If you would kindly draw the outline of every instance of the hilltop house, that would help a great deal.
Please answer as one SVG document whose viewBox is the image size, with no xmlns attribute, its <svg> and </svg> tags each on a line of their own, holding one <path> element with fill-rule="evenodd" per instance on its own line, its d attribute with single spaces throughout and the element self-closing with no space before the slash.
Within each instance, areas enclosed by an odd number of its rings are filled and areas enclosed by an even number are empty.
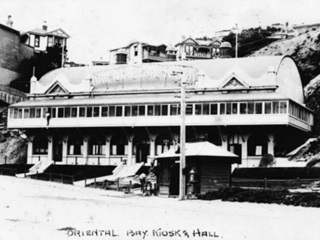
<svg viewBox="0 0 320 240">
<path fill-rule="evenodd" d="M 183 61 L 185 60 L 206 59 L 211 59 L 219 56 L 219 50 L 221 43 L 219 40 L 215 39 L 198 39 L 188 38 L 177 44 L 175 46 L 177 49 L 177 60 Z"/>
<path fill-rule="evenodd" d="M 127 46 L 114 49 L 110 50 L 110 64 L 133 64 L 151 62 L 161 62 L 175 60 L 168 57 L 166 53 L 167 46 L 163 44 L 159 45 L 152 45 L 142 42 L 136 40 L 132 40 Z"/>
<path fill-rule="evenodd" d="M 27 32 L 28 33 L 29 37 L 27 44 L 35 49 L 36 52 L 42 52 L 47 50 L 47 47 L 53 47 L 54 45 L 63 46 L 67 49 L 67 41 L 70 37 L 70 35 L 68 34 L 62 29 L 61 28 L 49 31 L 48 32 L 48 27 L 46 22 L 45 21 L 42 27 L 43 28 L 36 28 Z"/>
</svg>

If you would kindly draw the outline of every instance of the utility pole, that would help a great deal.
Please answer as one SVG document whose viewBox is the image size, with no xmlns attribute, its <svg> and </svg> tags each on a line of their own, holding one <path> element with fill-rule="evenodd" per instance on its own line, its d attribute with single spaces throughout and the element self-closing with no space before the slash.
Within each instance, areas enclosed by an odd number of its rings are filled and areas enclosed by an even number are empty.
<svg viewBox="0 0 320 240">
<path fill-rule="evenodd" d="M 185 149 L 185 129 L 186 131 L 185 123 L 186 109 L 185 105 L 185 101 L 186 95 L 185 97 L 186 78 L 182 72 L 181 77 L 181 93 L 180 114 L 181 118 L 180 133 L 180 169 L 179 174 L 180 176 L 179 181 L 180 179 L 179 190 L 179 200 L 185 200 L 186 183 L 185 168 L 186 164 Z"/>
<path fill-rule="evenodd" d="M 238 24 L 236 24 L 236 29 L 235 27 L 236 35 L 236 39 L 235 42 L 236 40 L 235 47 L 235 58 L 238 58 Z"/>
<path fill-rule="evenodd" d="M 64 66 L 64 53 L 65 43 L 66 39 L 63 38 L 62 41 L 62 49 L 61 56 L 62 54 L 61 61 L 61 68 L 65 67 Z"/>
</svg>

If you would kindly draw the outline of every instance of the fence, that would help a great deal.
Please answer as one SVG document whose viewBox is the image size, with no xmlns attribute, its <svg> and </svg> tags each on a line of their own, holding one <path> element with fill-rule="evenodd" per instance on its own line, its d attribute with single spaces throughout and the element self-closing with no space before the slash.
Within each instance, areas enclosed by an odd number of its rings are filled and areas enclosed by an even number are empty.
<svg viewBox="0 0 320 240">
<path fill-rule="evenodd" d="M 74 176 L 66 175 L 62 174 L 50 173 L 37 173 L 33 175 L 24 175 L 27 177 L 38 180 L 41 180 L 53 182 L 57 182 L 67 184 L 73 184 L 74 182 Z"/>
<path fill-rule="evenodd" d="M 124 180 L 118 179 L 114 182 L 104 181 L 101 182 L 94 178 L 94 182 L 90 184 L 87 184 L 85 179 L 85 187 L 100 188 L 106 190 L 110 190 L 123 191 L 126 193 L 131 193 L 132 189 L 133 189 L 133 185 L 131 180 L 127 182 L 122 181 Z"/>
<path fill-rule="evenodd" d="M 8 168 L 0 168 L 0 175 L 2 175 L 15 176 L 17 174 L 17 170 L 16 169 Z"/>
<path fill-rule="evenodd" d="M 306 187 L 313 182 L 318 181 L 320 181 L 320 179 L 302 179 L 298 178 L 294 179 L 270 179 L 266 178 L 262 179 L 252 179 L 236 178 L 232 178 L 231 184 L 233 187 L 237 187 L 258 188 L 284 188 L 289 189 L 304 188 Z"/>
<path fill-rule="evenodd" d="M 0 156 L 0 165 L 11 164 L 15 164 L 12 162 L 16 162 L 23 163 L 27 162 L 27 157 L 25 156 L 19 156 L 14 160 L 10 159 L 12 160 L 10 161 L 8 156 L 4 155 L 6 156 Z"/>
<path fill-rule="evenodd" d="M 47 173 L 37 173 L 33 175 L 27 175 L 27 173 L 24 173 L 24 176 L 30 178 L 40 180 L 50 181 L 54 182 L 58 182 L 66 184 L 73 184 L 74 182 L 74 176 L 67 175 L 63 174 Z M 0 175 L 15 176 L 16 176 L 18 172 L 16 168 L 7 168 L 1 167 L 0 170 Z"/>
</svg>

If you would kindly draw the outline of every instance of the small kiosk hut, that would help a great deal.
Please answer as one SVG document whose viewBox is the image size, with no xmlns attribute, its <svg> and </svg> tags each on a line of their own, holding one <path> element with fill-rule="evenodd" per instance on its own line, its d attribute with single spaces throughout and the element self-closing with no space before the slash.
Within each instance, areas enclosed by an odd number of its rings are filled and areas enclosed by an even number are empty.
<svg viewBox="0 0 320 240">
<path fill-rule="evenodd" d="M 231 168 L 231 164 L 235 163 L 239 163 L 240 159 L 237 155 L 206 141 L 204 142 L 186 143 L 186 149 L 185 153 L 186 157 L 186 167 L 184 173 L 186 175 L 187 197 L 194 197 L 198 194 L 204 194 L 209 191 L 216 190 L 221 187 L 226 187 L 230 186 Z M 158 164 L 158 177 L 159 195 L 164 196 L 173 196 L 179 194 L 179 156 L 180 158 L 179 150 L 172 149 L 156 157 Z"/>
</svg>

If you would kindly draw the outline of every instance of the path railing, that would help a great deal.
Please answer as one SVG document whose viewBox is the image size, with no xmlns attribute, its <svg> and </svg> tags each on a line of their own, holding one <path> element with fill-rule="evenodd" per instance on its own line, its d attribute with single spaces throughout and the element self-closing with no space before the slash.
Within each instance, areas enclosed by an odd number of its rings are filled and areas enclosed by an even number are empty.
<svg viewBox="0 0 320 240">
<path fill-rule="evenodd" d="M 232 178 L 231 183 L 232 187 L 237 187 L 258 188 L 282 188 L 289 189 L 304 188 L 311 183 L 316 181 L 320 181 L 320 178 L 316 179 L 302 179 L 298 178 L 292 179 L 266 179 L 268 178 L 260 179 L 252 179 L 236 178 Z"/>
</svg>

